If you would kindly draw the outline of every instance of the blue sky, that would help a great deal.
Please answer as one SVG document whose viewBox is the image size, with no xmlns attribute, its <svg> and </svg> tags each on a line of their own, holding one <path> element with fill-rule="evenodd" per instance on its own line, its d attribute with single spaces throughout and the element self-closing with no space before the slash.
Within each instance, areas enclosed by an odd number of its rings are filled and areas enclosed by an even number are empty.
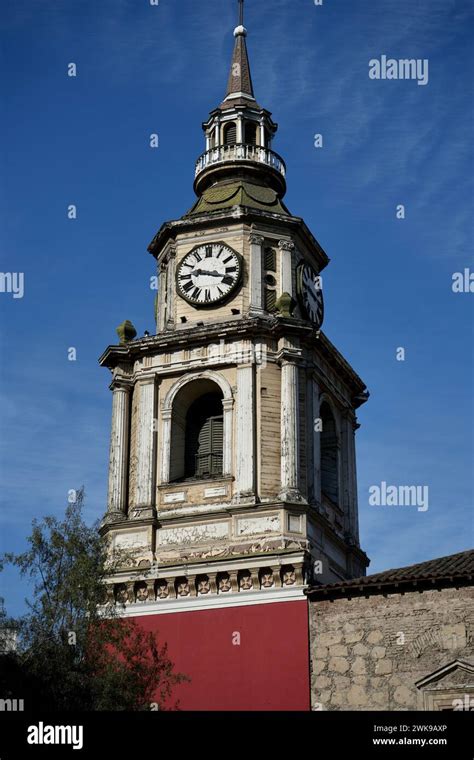
<svg viewBox="0 0 474 760">
<path fill-rule="evenodd" d="M 473 466 L 473 294 L 451 292 L 452 273 L 473 267 L 472 40 L 474 9 L 466 0 L 325 0 L 320 8 L 311 0 L 247 0 L 248 45 L 257 100 L 271 111 L 280 128 L 274 146 L 288 166 L 287 205 L 294 214 L 302 216 L 332 260 L 324 275 L 326 314 L 324 330 L 367 383 L 372 397 L 359 413 L 358 462 L 361 544 L 372 559 L 371 572 L 468 549 L 472 544 Z M 1 63 L 7 73 L 2 86 L 0 226 L 1 271 L 25 272 L 24 298 L 0 292 L 1 326 L 0 550 L 22 550 L 33 518 L 64 511 L 68 489 L 86 485 L 88 520 L 102 516 L 105 506 L 111 400 L 108 371 L 99 367 L 96 360 L 106 346 L 116 341 L 115 327 L 128 317 L 140 332 L 153 329 L 153 293 L 148 289 L 155 262 L 145 249 L 163 221 L 179 217 L 193 204 L 193 162 L 204 149 L 201 123 L 224 96 L 236 17 L 235 0 L 160 0 L 158 7 L 131 0 L 41 0 L 6 0 L 3 4 Z M 429 83 L 368 79 L 368 61 L 381 56 L 429 59 Z M 368 488 L 383 481 L 398 485 L 428 485 L 430 508 L 368 506 Z M 25 590 L 10 570 L 0 576 L 0 590 L 12 614 L 22 610 Z M 149 148 L 149 134 L 159 133 L 160 148 Z M 67 205 L 77 205 L 77 220 L 67 220 Z M 396 204 L 406 205 L 406 219 L 396 220 Z M 69 62 L 77 63 L 77 78 L 66 76 Z M 314 133 L 323 134 L 323 149 L 313 147 Z M 70 346 L 77 349 L 77 362 L 67 361 Z M 406 350 L 405 362 L 396 361 L 396 348 Z"/>
</svg>

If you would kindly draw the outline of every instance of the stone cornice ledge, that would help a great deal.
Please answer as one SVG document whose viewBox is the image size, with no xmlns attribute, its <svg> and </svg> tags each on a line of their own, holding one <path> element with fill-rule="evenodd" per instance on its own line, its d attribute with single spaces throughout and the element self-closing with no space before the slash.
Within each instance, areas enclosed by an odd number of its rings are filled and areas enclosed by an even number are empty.
<svg viewBox="0 0 474 760">
<path fill-rule="evenodd" d="M 185 347 L 191 347 L 195 344 L 202 345 L 203 341 L 210 342 L 223 338 L 258 337 L 269 337 L 275 339 L 293 334 L 312 344 L 346 379 L 347 383 L 354 391 L 357 406 L 366 401 L 368 397 L 365 384 L 322 331 L 317 331 L 305 321 L 292 318 L 253 316 L 230 322 L 219 322 L 170 331 L 164 331 L 155 335 L 118 345 L 109 345 L 99 359 L 99 364 L 112 369 L 120 363 L 131 363 L 144 356 L 154 355 L 161 350 L 165 353 Z"/>
<path fill-rule="evenodd" d="M 118 614 L 124 617 L 136 617 L 150 615 L 197 611 L 209 609 L 254 605 L 283 602 L 307 602 L 303 586 L 294 587 L 253 591 L 222 594 L 217 594 L 212 596 L 188 597 L 181 599 L 170 599 L 151 602 L 137 602 L 129 604 Z"/>
<path fill-rule="evenodd" d="M 224 224 L 244 222 L 251 223 L 264 223 L 268 221 L 272 223 L 280 223 L 282 227 L 288 229 L 294 234 L 299 234 L 306 245 L 314 250 L 318 257 L 320 271 L 331 261 L 302 218 L 289 214 L 287 215 L 245 206 L 236 206 L 225 209 L 220 209 L 213 212 L 204 212 L 198 216 L 185 216 L 178 220 L 172 220 L 164 222 L 148 247 L 148 251 L 156 258 L 170 238 L 174 239 L 176 235 L 193 229 L 209 228 L 215 225 L 219 226 Z"/>
</svg>

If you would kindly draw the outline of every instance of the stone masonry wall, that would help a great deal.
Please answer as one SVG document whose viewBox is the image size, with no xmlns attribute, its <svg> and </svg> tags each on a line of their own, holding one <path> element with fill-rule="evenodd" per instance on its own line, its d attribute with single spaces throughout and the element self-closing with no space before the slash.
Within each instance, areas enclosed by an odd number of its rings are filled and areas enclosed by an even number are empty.
<svg viewBox="0 0 474 760">
<path fill-rule="evenodd" d="M 309 602 L 312 710 L 394 710 L 423 709 L 423 694 L 415 687 L 416 682 L 456 659 L 462 659 L 474 664 L 474 587 L 388 594 Z"/>
</svg>

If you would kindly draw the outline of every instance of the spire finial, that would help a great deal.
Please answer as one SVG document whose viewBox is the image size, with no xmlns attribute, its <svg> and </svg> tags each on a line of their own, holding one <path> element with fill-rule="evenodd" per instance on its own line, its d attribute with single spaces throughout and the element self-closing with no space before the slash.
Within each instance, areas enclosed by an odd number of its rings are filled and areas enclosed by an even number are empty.
<svg viewBox="0 0 474 760">
<path fill-rule="evenodd" d="M 239 6 L 239 22 L 238 26 L 234 30 L 234 37 L 242 36 L 246 36 L 247 32 L 243 24 L 244 20 L 244 0 L 238 0 Z"/>
<path fill-rule="evenodd" d="M 233 34 L 235 39 L 231 68 L 226 95 L 226 99 L 240 97 L 247 97 L 255 101 L 253 90 L 246 44 L 247 31 L 241 22 L 234 30 Z M 239 6 L 239 19 L 242 23 L 244 14 L 244 0 L 238 0 Z"/>
<path fill-rule="evenodd" d="M 244 25 L 244 0 L 238 0 L 239 2 L 239 25 L 242 26 Z"/>
</svg>

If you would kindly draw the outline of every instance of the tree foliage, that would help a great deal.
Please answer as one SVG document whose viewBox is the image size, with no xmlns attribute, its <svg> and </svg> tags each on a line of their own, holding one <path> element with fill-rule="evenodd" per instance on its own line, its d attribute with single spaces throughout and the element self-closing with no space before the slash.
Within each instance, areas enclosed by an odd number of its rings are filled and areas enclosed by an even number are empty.
<svg viewBox="0 0 474 760">
<path fill-rule="evenodd" d="M 105 578 L 115 570 L 105 541 L 99 536 L 98 525 L 87 526 L 83 518 L 84 489 L 80 489 L 75 501 L 67 506 L 64 519 L 49 516 L 40 521 L 34 521 L 27 551 L 21 554 L 6 554 L 2 559 L 33 580 L 32 599 L 27 601 L 28 611 L 23 617 L 7 624 L 18 629 L 17 651 L 3 656 L 0 680 L 0 696 L 29 699 L 36 704 L 30 706 L 53 710 L 141 710 L 169 707 L 173 687 L 186 677 L 175 673 L 165 645 L 160 644 L 156 634 L 144 631 L 134 620 L 121 616 L 121 610 L 105 594 Z M 2 607 L 0 611 L 0 630 L 7 627 L 6 614 Z M 120 563 L 121 558 L 115 556 L 114 563 Z"/>
</svg>

